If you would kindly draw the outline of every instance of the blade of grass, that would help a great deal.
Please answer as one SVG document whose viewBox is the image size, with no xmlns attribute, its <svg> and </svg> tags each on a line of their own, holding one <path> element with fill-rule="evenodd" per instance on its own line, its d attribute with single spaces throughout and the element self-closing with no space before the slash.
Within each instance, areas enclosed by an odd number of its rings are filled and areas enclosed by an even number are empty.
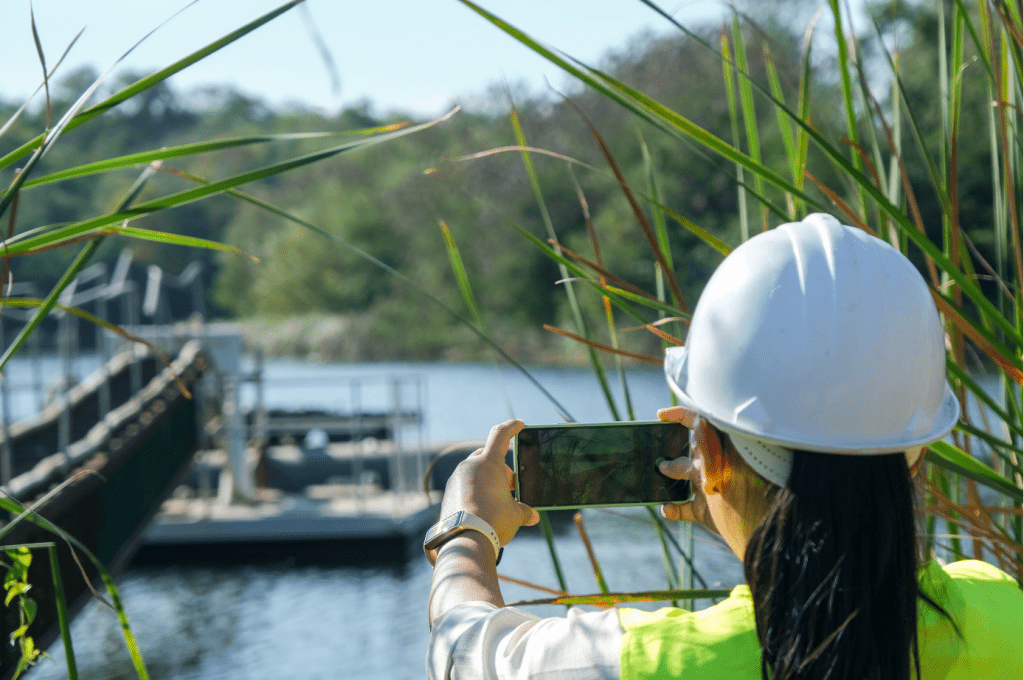
<svg viewBox="0 0 1024 680">
<path fill-rule="evenodd" d="M 850 46 L 852 53 L 852 62 L 855 68 L 857 79 L 857 86 L 858 106 L 860 110 L 868 112 L 866 124 L 864 124 L 865 133 L 869 141 L 870 156 L 864 151 L 862 160 L 876 178 L 876 184 L 885 192 L 890 184 L 886 176 L 886 166 L 883 156 L 883 152 L 876 127 L 871 121 L 871 108 L 870 103 L 873 98 L 869 84 L 869 74 L 865 72 L 861 43 L 855 35 L 851 35 Z M 865 215 L 877 223 L 884 239 L 888 232 L 883 225 L 885 221 L 875 205 L 870 203 L 865 206 Z M 847 14 L 851 14 L 850 4 L 845 3 Z M 858 151 L 861 145 L 853 145 Z"/>
<path fill-rule="evenodd" d="M 296 6 L 305 0 L 291 0 L 268 12 L 249 23 L 166 67 L 142 79 L 123 89 L 99 103 L 79 113 L 80 108 L 72 107 L 64 131 L 69 131 L 148 89 L 241 38 Z M 0 158 L 0 169 L 7 167 L 40 147 L 48 138 L 44 135 L 39 135 Z M 107 74 L 111 71 L 132 51 L 154 32 L 150 32 L 116 61 L 107 72 L 88 89 L 86 95 L 91 95 Z M 4 206 L 0 203 L 0 216 L 4 211 Z M 84 105 L 82 98 L 75 105 Z"/>
<path fill-rule="evenodd" d="M 1019 474 L 1022 470 L 1022 462 L 1020 456 L 1020 448 L 1014 444 L 1002 440 L 992 435 L 988 432 L 980 428 L 960 421 L 957 425 L 957 429 L 965 433 L 978 438 L 985 442 L 993 449 L 993 453 L 998 456 L 1015 470 Z"/>
<path fill-rule="evenodd" d="M 47 547 L 54 589 L 54 601 L 57 612 L 59 629 L 64 648 L 69 680 L 78 680 L 77 666 L 70 633 L 69 617 L 66 605 L 66 598 L 55 545 L 51 542 Z"/>
<path fill-rule="evenodd" d="M 657 127 L 683 140 L 692 139 L 730 160 L 740 163 L 757 174 L 761 174 L 766 180 L 784 190 L 790 190 L 815 207 L 821 207 L 817 200 L 794 187 L 779 175 L 763 165 L 754 164 L 750 158 L 686 118 L 672 111 L 605 74 L 598 77 L 596 68 L 591 73 L 573 65 L 519 30 L 478 6 L 470 0 L 458 0 L 472 9 L 489 21 L 531 49 L 591 87 Z M 776 208 L 781 216 L 786 213 Z"/>
<path fill-rule="evenodd" d="M 507 576 L 508 575 L 498 574 L 498 580 L 537 590 L 542 592 L 546 592 L 558 596 L 567 596 L 569 593 L 527 581 Z"/>
<path fill-rule="evenodd" d="M 723 79 L 725 84 L 732 136 L 732 143 L 734 148 L 740 148 L 739 117 L 733 73 L 736 69 L 735 62 L 731 54 L 730 40 L 727 32 L 723 26 L 720 37 L 723 71 Z M 748 240 L 750 235 L 748 209 L 744 176 L 744 167 L 741 163 L 735 162 L 737 183 L 736 181 L 737 201 L 739 211 L 740 233 L 741 242 Z"/>
<path fill-rule="evenodd" d="M 805 31 L 801 55 L 801 72 L 799 84 L 797 117 L 803 124 L 797 129 L 798 153 L 797 164 L 792 168 L 794 185 L 802 191 L 804 178 L 803 169 L 807 163 L 810 137 L 806 130 L 811 125 L 810 108 L 810 90 L 812 72 L 811 67 L 812 41 L 814 30 L 824 9 L 822 5 L 814 14 Z M 795 218 L 803 217 L 806 213 L 806 207 L 799 198 L 794 198 L 797 211 Z"/>
<path fill-rule="evenodd" d="M 520 154 L 549 238 L 557 244 L 557 237 L 544 199 L 542 190 L 529 152 L 525 150 L 528 146 L 525 133 L 520 122 L 517 110 L 512 106 L 510 118 L 517 144 L 525 149 Z M 611 412 L 617 417 L 617 408 L 608 384 L 604 368 L 594 350 L 588 347 L 588 357 Z M 566 283 L 566 292 L 574 322 L 579 333 L 589 336 L 590 332 L 581 312 L 572 283 Z M 568 270 L 559 262 L 559 268 L 562 279 L 568 279 Z"/>
<path fill-rule="evenodd" d="M 960 540 L 960 508 L 956 505 L 950 507 L 943 513 L 937 513 L 936 515 L 945 519 L 951 550 L 954 554 L 966 556 Z M 931 490 L 933 498 L 946 498 L 957 494 L 960 477 L 956 475 L 941 474 L 941 472 L 936 475 L 937 482 Z"/>
<path fill-rule="evenodd" d="M 625 603 L 672 601 L 686 599 L 708 599 L 726 597 L 732 591 L 728 589 L 694 589 L 692 590 L 662 590 L 642 591 L 626 593 L 616 593 L 570 596 L 547 599 L 514 602 L 507 606 L 520 606 L 550 604 L 563 604 L 567 606 L 588 605 L 611 605 Z"/>
<path fill-rule="evenodd" d="M 22 189 L 124 169 L 157 161 L 162 161 L 251 145 L 282 141 L 321 138 L 345 133 L 294 133 L 278 135 L 264 135 L 226 139 L 195 143 L 126 155 L 70 168 L 32 179 L 25 182 Z"/>
<path fill-rule="evenodd" d="M 715 235 L 668 208 L 656 196 L 644 194 L 630 184 L 630 189 L 633 193 L 651 204 L 652 208 L 668 216 L 723 255 L 727 255 L 732 249 Z M 488 151 L 458 157 L 453 160 L 462 161 L 473 160 L 499 153 L 528 150 L 532 153 L 542 153 L 542 151 L 532 147 L 511 146 L 496 148 Z M 564 160 L 576 166 L 582 167 L 609 177 L 615 177 L 612 173 L 604 171 L 572 158 L 559 154 L 547 152 L 547 155 Z M 443 174 L 439 169 L 432 168 L 425 171 L 429 174 Z M 666 252 L 666 260 L 671 266 L 671 258 L 670 253 Z M 785 218 L 784 213 L 779 214 Z M 478 200 L 480 197 L 472 197 Z"/>
<path fill-rule="evenodd" d="M 20 349 L 49 313 L 64 290 L 78 274 L 91 257 L 103 239 L 98 237 L 86 245 L 78 254 L 55 285 L 43 303 L 36 310 L 29 322 L 24 325 L 15 338 L 0 357 L 0 371 L 2 371 L 9 361 Z M 117 211 L 125 210 L 132 203 L 142 190 L 154 172 L 153 166 L 148 166 L 137 179 L 119 205 Z M 4 245 L 6 241 L 0 247 L 4 247 L 5 261 L 8 249 Z"/>
<path fill-rule="evenodd" d="M 580 536 L 585 548 L 592 567 L 599 590 L 603 593 L 608 593 L 609 591 L 595 553 L 584 524 L 581 512 L 576 512 L 573 517 L 574 523 Z"/>
<path fill-rule="evenodd" d="M 938 308 L 957 329 L 969 338 L 987 356 L 997 363 L 1002 370 L 1019 385 L 1024 379 L 1020 357 L 978 324 L 965 316 L 960 307 L 939 292 L 932 291 L 932 296 Z M 962 360 L 958 363 L 963 364 Z"/>
<path fill-rule="evenodd" d="M 450 264 L 455 276 L 464 301 L 481 332 L 486 334 L 486 329 L 475 298 L 461 255 L 448 226 L 445 221 L 438 219 L 449 257 Z M 498 355 L 490 347 L 494 361 L 494 370 L 496 379 L 501 388 L 509 417 L 515 418 L 515 411 L 497 364 Z"/>
<path fill-rule="evenodd" d="M 838 0 L 829 0 L 829 5 L 832 11 L 835 35 L 838 51 L 838 67 L 840 78 L 843 104 L 846 117 L 847 136 L 853 144 L 859 146 L 859 138 L 856 113 L 856 108 L 850 76 L 849 52 L 846 37 L 844 33 L 841 9 Z M 865 207 L 867 202 L 862 188 L 858 188 L 858 215 L 866 221 Z M 851 163 L 855 172 L 860 173 L 861 168 L 860 157 L 854 152 L 851 156 Z"/>
<path fill-rule="evenodd" d="M 744 126 L 746 133 L 748 154 L 755 164 L 762 165 L 760 140 L 758 130 L 758 121 L 750 82 L 748 61 L 745 42 L 739 21 L 738 15 L 735 11 L 731 21 L 735 56 L 734 60 L 740 75 L 738 82 L 740 94 L 740 108 L 743 115 Z M 756 195 L 764 197 L 764 178 L 759 174 L 755 174 Z M 763 211 L 761 221 L 766 227 L 767 219 L 767 213 Z"/>
<path fill-rule="evenodd" d="M 549 241 L 550 245 L 573 260 L 586 266 L 599 275 L 598 285 L 604 286 L 609 279 L 618 287 L 629 291 L 636 295 L 652 300 L 656 299 L 642 289 L 616 275 L 599 263 L 591 261 L 567 247 L 556 242 Z"/>
<path fill-rule="evenodd" d="M 653 324 L 645 324 L 647 325 L 624 329 L 626 331 L 638 330 L 642 329 L 647 330 L 661 339 L 662 339 L 665 347 L 675 346 L 674 347 L 684 346 L 685 343 L 677 338 L 663 331 L 662 331 Z M 680 320 L 678 319 L 673 319 L 673 321 Z"/>
<path fill-rule="evenodd" d="M 639 135 L 642 162 L 644 167 L 651 207 L 658 247 L 662 254 L 667 266 L 674 271 L 674 266 L 665 218 L 665 212 L 660 206 L 662 201 L 661 194 L 653 162 L 647 145 L 641 135 Z M 655 270 L 656 276 L 656 296 L 660 301 L 665 302 L 665 276 L 659 265 Z"/>
<path fill-rule="evenodd" d="M 1021 494 L 1021 488 L 1001 476 L 993 470 L 962 450 L 944 441 L 940 441 L 931 444 L 925 457 L 928 462 L 975 481 L 1010 497 L 1019 498 Z"/>
<path fill-rule="evenodd" d="M 239 255 L 256 262 L 260 261 L 256 257 L 243 251 L 239 248 L 212 240 L 126 226 L 122 226 L 104 230 L 104 234 L 113 234 L 132 238 L 195 248 L 215 250 Z"/>
<path fill-rule="evenodd" d="M 664 526 L 659 522 L 655 509 L 647 505 L 646 509 L 650 517 L 660 544 L 662 550 L 663 564 L 669 590 L 677 590 L 680 586 L 680 577 L 674 561 L 669 550 L 669 545 L 665 535 L 666 531 Z M 672 605 L 676 607 L 680 606 L 678 600 L 673 600 Z M 692 603 L 689 608 L 692 609 Z"/>
<path fill-rule="evenodd" d="M 84 32 L 84 28 L 79 30 L 66 47 L 58 60 L 45 76 L 44 80 L 16 111 L 0 128 L 0 137 L 2 137 L 13 124 L 19 119 L 21 115 L 28 107 L 31 100 L 53 75 L 63 62 L 68 53 Z"/>
<path fill-rule="evenodd" d="M 1004 422 L 1011 431 L 1019 435 L 1024 434 L 1024 428 L 1020 423 L 1020 419 L 1013 419 L 1008 411 L 995 402 L 991 396 L 959 366 L 949 358 L 947 358 L 947 371 L 950 376 L 964 384 L 969 390 L 997 416 Z"/>
<path fill-rule="evenodd" d="M 110 605 L 116 613 L 137 675 L 141 680 L 148 680 L 149 676 L 120 598 L 115 584 L 109 572 L 99 559 L 75 537 L 54 524 L 41 515 L 28 509 L 21 503 L 9 497 L 0 495 L 0 508 L 15 514 L 57 536 L 86 556 L 96 569 L 111 598 Z M 10 523 L 0 530 L 0 535 L 5 534 L 11 525 Z"/>
<path fill-rule="evenodd" d="M 789 119 L 781 109 L 775 107 L 776 118 L 786 155 L 794 178 L 801 166 Z M 775 98 L 780 101 L 785 100 L 776 66 L 767 46 L 764 46 L 763 51 L 764 61 L 772 92 Z M 787 192 L 787 204 L 794 217 L 796 213 L 796 206 L 792 195 Z"/>
<path fill-rule="evenodd" d="M 662 366 L 663 361 L 660 359 L 649 357 L 597 342 L 562 329 L 544 323 L 544 329 L 549 331 L 569 338 L 593 348 L 599 349 L 610 354 L 622 356 L 630 358 L 653 365 Z"/>
<path fill-rule="evenodd" d="M 572 164 L 568 164 L 567 169 L 574 186 L 583 213 L 586 230 L 590 239 L 597 266 L 604 269 L 601 259 L 599 242 L 589 210 L 589 206 L 582 188 L 573 173 Z M 614 359 L 625 399 L 628 418 L 633 421 L 633 408 L 627 384 L 620 357 L 616 356 Z M 617 340 L 613 314 L 609 297 L 602 294 L 601 301 L 613 346 L 617 346 Z M 606 384 L 604 384 L 605 397 L 611 411 L 612 419 L 616 421 L 621 419 L 617 406 Z M 556 241 L 551 241 L 551 245 L 564 252 L 569 249 L 562 249 Z M 599 283 L 604 285 L 606 278 L 603 274 L 599 276 Z"/>
<path fill-rule="evenodd" d="M 615 160 L 603 138 L 589 119 L 576 109 L 579 114 L 584 120 L 599 146 L 606 161 L 613 172 L 627 200 L 655 258 L 664 271 L 669 287 L 680 308 L 686 312 L 690 311 L 674 273 L 668 265 L 664 255 L 659 247 L 657 236 L 636 199 L 618 164 Z"/>
<path fill-rule="evenodd" d="M 663 312 L 684 320 L 687 324 L 691 315 L 682 312 L 676 308 L 651 299 L 646 294 L 643 296 L 637 295 L 629 291 L 610 285 L 606 285 L 601 288 L 603 292 L 611 293 L 615 296 L 644 306 L 659 312 Z M 616 299 L 613 297 L 613 304 Z"/>
<path fill-rule="evenodd" d="M 559 587 L 563 591 L 567 592 L 568 590 L 565 579 L 555 545 L 553 532 L 547 511 L 540 510 L 538 513 L 540 517 L 540 526 L 546 542 L 555 572 Z"/>
<path fill-rule="evenodd" d="M 478 326 L 483 330 L 484 326 L 461 256 L 447 225 L 443 220 L 438 220 L 444 238 L 450 261 L 451 267 L 454 273 L 464 301 Z"/>
<path fill-rule="evenodd" d="M 228 196 L 240 200 L 305 228 L 321 237 L 328 239 L 350 250 L 361 258 L 407 285 L 413 290 L 441 308 L 455 320 L 467 327 L 506 361 L 518 370 L 551 402 L 566 421 L 573 422 L 573 418 L 561 404 L 522 364 L 517 361 L 492 339 L 459 313 L 449 307 L 439 298 L 428 291 L 421 285 L 387 264 L 351 243 L 306 220 L 263 200 L 235 189 L 231 189 L 224 192 Z M 206 179 L 176 170 L 178 175 L 200 184 L 207 183 Z"/>
<path fill-rule="evenodd" d="M 130 210 L 119 209 L 113 213 L 54 229 L 42 235 L 21 239 L 15 238 L 0 243 L 0 247 L 6 247 L 11 255 L 48 243 L 71 238 L 111 224 L 134 219 L 150 213 L 181 206 L 247 183 L 270 177 L 336 156 L 349 151 L 378 144 L 426 129 L 447 120 L 455 113 L 457 109 L 436 120 L 364 139 L 348 142 L 315 152 L 238 174 L 231 177 L 134 205 Z"/>
</svg>

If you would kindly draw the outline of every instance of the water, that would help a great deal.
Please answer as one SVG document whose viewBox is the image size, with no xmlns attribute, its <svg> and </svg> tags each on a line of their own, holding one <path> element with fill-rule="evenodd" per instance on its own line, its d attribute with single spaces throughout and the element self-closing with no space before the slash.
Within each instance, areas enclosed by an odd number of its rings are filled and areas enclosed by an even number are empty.
<svg viewBox="0 0 1024 680">
<path fill-rule="evenodd" d="M 286 565 L 216 569 L 174 566 L 125 572 L 118 580 L 120 592 L 151 677 L 170 680 L 276 680 L 293 677 L 403 680 L 424 678 L 424 658 L 428 639 L 427 606 L 431 569 L 425 560 L 416 559 L 404 567 L 291 567 Z M 486 365 L 388 364 L 319 365 L 277 360 L 266 365 L 266 405 L 285 408 L 308 407 L 345 408 L 353 394 L 353 380 L 365 408 L 385 408 L 396 378 L 418 378 L 420 387 L 401 393 L 402 405 L 411 406 L 418 396 L 425 412 L 424 441 L 483 440 L 492 425 L 514 415 L 532 424 L 559 422 L 558 411 L 518 371 Z M 621 591 L 665 588 L 663 558 L 652 528 L 644 523 L 645 510 L 585 511 L 587 527 L 610 590 Z M 115 615 L 107 607 L 91 602 L 73 622 L 72 632 L 81 678 L 117 680 L 135 677 Z M 533 373 L 578 421 L 610 421 L 610 412 L 592 375 L 586 370 L 541 368 Z M 498 573 L 551 587 L 558 587 L 546 543 L 536 535 L 517 537 L 506 549 Z M 719 543 L 698 532 L 696 564 L 711 586 L 731 586 L 742 581 L 740 561 Z M 556 539 L 571 593 L 592 593 L 598 590 L 586 553 L 577 533 L 571 529 Z M 657 408 L 668 405 L 668 393 L 660 369 L 630 370 L 629 383 L 638 419 L 654 419 Z M 52 657 L 25 676 L 32 680 L 66 678 L 63 651 L 59 642 L 48 650 Z M 506 602 L 547 597 L 538 591 L 506 583 L 502 587 Z M 537 615 L 560 615 L 564 607 L 530 606 Z M 253 404 L 256 392 L 250 385 L 242 394 L 244 404 Z M 26 369 L 15 364 L 11 375 L 24 375 Z M 46 368 L 48 376 L 56 375 L 56 362 Z M 621 405 L 621 389 L 612 387 Z"/>
<path fill-rule="evenodd" d="M 125 573 L 119 580 L 120 591 L 151 677 L 180 680 L 249 679 L 279 680 L 287 677 L 409 680 L 424 677 L 424 659 L 428 639 L 427 604 L 431 570 L 425 560 L 415 560 L 404 568 L 320 567 L 244 567 L 220 569 L 170 567 Z M 661 556 L 652 530 L 638 521 L 643 516 L 631 511 L 629 519 L 589 510 L 584 517 L 611 590 L 660 589 L 665 587 Z M 81 677 L 119 679 L 134 676 L 114 613 L 92 602 L 73 623 L 72 632 Z M 516 538 L 506 549 L 499 573 L 553 587 L 557 584 L 545 542 L 535 535 Z M 557 544 L 572 592 L 589 593 L 598 591 L 583 545 L 574 531 L 559 537 Z M 739 562 L 718 545 L 700 543 L 704 573 L 713 573 L 731 585 L 741 578 Z M 28 677 L 34 679 L 67 677 L 59 643 L 49 650 L 54 659 L 41 664 Z M 547 597 L 543 593 L 507 583 L 502 586 L 506 602 Z M 529 610 L 541 615 L 563 615 L 564 607 L 531 606 Z"/>
<path fill-rule="evenodd" d="M 425 560 L 416 559 L 404 567 L 341 567 L 247 566 L 219 569 L 176 566 L 128 571 L 118 579 L 119 590 L 151 677 L 172 680 L 272 680 L 288 677 L 403 680 L 424 677 L 424 659 L 428 637 L 427 606 L 431 569 Z M 514 415 L 534 424 L 559 422 L 558 411 L 519 372 L 485 365 L 382 364 L 314 365 L 284 361 L 267 364 L 266 403 L 271 407 L 339 407 L 352 396 L 351 380 L 359 380 L 360 399 L 368 409 L 386 398 L 395 378 L 417 376 L 425 416 L 424 441 L 483 440 L 491 425 Z M 585 512 L 587 527 L 610 590 L 665 589 L 663 556 L 643 509 Z M 116 617 L 109 608 L 92 601 L 73 622 L 72 632 L 80 676 L 98 680 L 135 677 Z M 595 379 L 587 370 L 541 368 L 533 373 L 578 421 L 607 421 L 611 417 Z M 535 535 L 517 537 L 506 549 L 498 573 L 551 587 L 558 586 L 545 541 Z M 571 593 L 592 593 L 598 590 L 586 551 L 572 528 L 556 539 Z M 717 585 L 730 586 L 742 580 L 740 562 L 720 544 L 698 534 L 697 568 Z M 670 403 L 661 370 L 630 370 L 629 383 L 638 419 L 654 419 L 657 408 Z M 60 642 L 48 649 L 53 659 L 45 660 L 26 677 L 35 680 L 67 677 Z M 544 598 L 543 592 L 503 583 L 506 602 Z M 529 610 L 541 615 L 564 614 L 564 607 L 532 606 Z M 251 389 L 243 394 L 243 403 L 252 403 L 256 393 Z M 402 394 L 403 404 L 411 405 L 415 394 Z"/>
<path fill-rule="evenodd" d="M 353 389 L 359 389 L 357 400 L 365 410 L 389 408 L 395 380 L 405 380 L 400 398 L 402 407 L 412 407 L 417 398 L 414 380 L 421 385 L 418 398 L 425 413 L 423 438 L 429 442 L 485 438 L 491 425 L 516 416 L 531 424 L 563 423 L 558 408 L 517 369 L 478 364 L 434 364 L 418 363 L 317 365 L 294 361 L 275 361 L 264 366 L 265 402 L 268 408 L 326 407 L 345 411 L 353 404 Z M 579 422 L 605 422 L 613 419 L 596 379 L 588 369 L 531 368 L 530 372 L 572 417 Z M 656 410 L 669 404 L 670 395 L 661 369 L 633 369 L 628 372 L 629 387 L 637 420 L 656 420 Z M 628 419 L 617 377 L 610 375 L 612 389 L 622 418 Z M 249 384 L 241 392 L 243 408 L 256 403 L 255 386 Z"/>
</svg>

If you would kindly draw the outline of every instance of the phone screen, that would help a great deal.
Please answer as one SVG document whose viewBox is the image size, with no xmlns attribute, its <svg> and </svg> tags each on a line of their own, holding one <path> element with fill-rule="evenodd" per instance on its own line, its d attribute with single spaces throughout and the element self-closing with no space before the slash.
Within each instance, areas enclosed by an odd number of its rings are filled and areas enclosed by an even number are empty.
<svg viewBox="0 0 1024 680">
<path fill-rule="evenodd" d="M 672 480 L 659 472 L 657 465 L 660 459 L 671 459 L 688 455 L 688 430 L 678 423 L 652 422 L 646 423 L 580 424 L 524 427 L 515 439 L 516 498 L 537 509 L 576 508 L 587 506 L 625 506 L 687 501 L 691 495 L 689 480 Z"/>
</svg>

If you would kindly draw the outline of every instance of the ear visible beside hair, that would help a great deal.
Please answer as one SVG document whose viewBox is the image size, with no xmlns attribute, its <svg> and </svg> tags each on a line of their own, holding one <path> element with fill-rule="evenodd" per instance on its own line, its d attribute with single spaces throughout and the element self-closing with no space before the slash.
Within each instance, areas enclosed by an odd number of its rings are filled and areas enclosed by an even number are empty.
<svg viewBox="0 0 1024 680">
<path fill-rule="evenodd" d="M 725 493 L 732 485 L 732 467 L 723 449 L 721 440 L 718 434 L 706 419 L 700 418 L 694 431 L 696 443 L 703 455 L 703 490 L 706 495 L 715 495 Z"/>
</svg>

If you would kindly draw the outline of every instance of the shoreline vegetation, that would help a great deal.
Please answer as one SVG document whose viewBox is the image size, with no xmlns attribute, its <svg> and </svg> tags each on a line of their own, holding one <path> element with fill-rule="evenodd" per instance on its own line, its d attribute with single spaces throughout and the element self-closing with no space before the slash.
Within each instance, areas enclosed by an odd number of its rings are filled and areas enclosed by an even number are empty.
<svg viewBox="0 0 1024 680">
<path fill-rule="evenodd" d="M 652 222 L 660 220 L 682 297 L 692 303 L 722 256 L 693 232 L 643 201 L 653 187 L 661 203 L 731 248 L 753 231 L 785 221 L 737 195 L 735 167 L 673 137 L 591 89 L 575 91 L 570 99 L 523 99 L 497 88 L 480 97 L 489 104 L 402 139 L 249 183 L 240 189 L 288 214 L 273 214 L 252 203 L 220 196 L 148 215 L 137 222 L 152 231 L 228 244 L 244 253 L 180 247 L 110 235 L 90 259 L 111 267 L 123 247 L 134 252 L 133 277 L 144 286 L 146 266 L 157 265 L 173 276 L 199 260 L 209 319 L 242 321 L 267 354 L 343 360 L 487 360 L 493 356 L 485 343 L 420 293 L 425 292 L 472 322 L 521 362 L 578 365 L 587 361 L 575 343 L 543 329 L 545 324 L 587 335 L 594 328 L 600 341 L 659 357 L 662 342 L 648 331 L 624 332 L 640 323 L 615 311 L 621 339 L 607 337 L 608 313 L 601 299 L 581 284 L 570 301 L 559 264 L 517 230 L 523 229 L 545 245 L 552 239 L 622 278 L 609 283 L 655 292 L 663 280 L 600 144 L 604 144 Z M 168 159 L 140 192 L 138 202 L 182 188 L 183 173 L 213 181 L 246 168 L 262 167 L 405 121 L 375 115 L 367 103 L 329 116 L 302 109 L 272 109 L 257 99 L 222 87 L 184 93 L 161 81 L 139 99 L 91 120 L 88 134 L 72 130 L 39 162 L 38 175 L 74 164 L 211 139 L 279 135 L 271 141 L 233 145 L 220 151 Z M 735 112 L 721 86 L 722 64 L 706 48 L 720 41 L 721 26 L 703 26 L 686 33 L 633 42 L 603 59 L 601 69 L 672 109 L 691 112 L 693 122 L 708 130 L 729 131 Z M 109 197 L 121 191 L 141 165 L 126 162 L 122 169 L 23 189 L 18 206 L 18 225 L 66 224 L 109 210 Z M 980 254 L 995 267 L 1013 257 L 992 242 L 991 153 L 985 135 L 963 135 L 958 142 L 959 210 L 973 217 L 965 231 Z M 934 17 L 925 9 L 895 4 L 880 18 L 882 29 L 909 33 L 899 56 L 909 92 L 923 112 L 941 109 L 940 92 L 914 75 L 929 69 L 935 42 Z M 746 68 L 755 80 L 776 79 L 787 96 L 801 79 L 799 48 L 803 27 L 785 26 L 751 8 L 750 32 L 773 51 L 751 50 Z M 51 290 L 76 255 L 71 247 L 10 260 L 13 281 Z M 819 80 L 807 103 L 822 123 L 842 120 L 835 57 L 823 55 L 805 65 Z M 929 240 L 943 241 L 943 210 L 922 164 L 911 164 L 907 172 Z M 788 165 L 783 137 L 775 117 L 764 114 L 745 136 L 757 138 L 764 165 Z M 45 112 L 23 112 L 0 139 L 0 155 L 45 128 Z M 977 88 L 965 92 L 959 120 L 962 129 L 984 129 L 989 107 Z M 56 77 L 53 108 L 60 110 L 97 75 L 86 70 Z M 831 161 L 812 153 L 806 159 L 807 171 L 829 187 L 845 186 Z M 480 318 L 467 305 L 463 283 L 452 271 L 450 244 L 455 244 Z M 124 74 L 96 94 L 99 98 L 142 74 Z M 979 286 L 991 300 L 1001 294 L 991 277 L 981 277 Z M 686 326 L 678 320 L 660 327 L 666 334 L 683 338 Z M 405 278 L 393 276 L 343 244 L 349 244 Z M 0 92 L 0 120 L 16 111 Z M 521 145 L 551 153 L 532 153 L 526 170 Z M 866 52 L 863 58 L 884 69 L 884 57 Z M 910 255 L 924 272 L 924 256 L 912 249 Z M 839 193 L 852 202 L 855 192 L 843 187 Z M 0 182 L 9 178 L 13 168 L 0 169 Z M 309 232 L 312 224 L 335 242 Z M 296 138 L 295 131 L 327 135 Z M 588 122 L 602 135 L 596 143 Z M 182 306 L 178 319 L 194 311 Z"/>
<path fill-rule="evenodd" d="M 239 320 L 245 344 L 250 351 L 263 353 L 263 357 L 297 359 L 317 363 L 349 362 L 354 363 L 387 362 L 490 362 L 494 360 L 493 352 L 464 327 L 454 324 L 443 342 L 427 340 L 419 345 L 418 350 L 409 350 L 409 338 L 389 338 L 374 331 L 373 320 L 366 315 L 307 314 L 302 316 L 277 318 L 250 318 Z M 510 355 L 533 366 L 576 368 L 590 367 L 589 358 L 582 345 L 541 329 L 509 328 L 507 333 L 494 335 Z M 636 361 L 630 363 L 639 366 L 645 365 Z"/>
</svg>

